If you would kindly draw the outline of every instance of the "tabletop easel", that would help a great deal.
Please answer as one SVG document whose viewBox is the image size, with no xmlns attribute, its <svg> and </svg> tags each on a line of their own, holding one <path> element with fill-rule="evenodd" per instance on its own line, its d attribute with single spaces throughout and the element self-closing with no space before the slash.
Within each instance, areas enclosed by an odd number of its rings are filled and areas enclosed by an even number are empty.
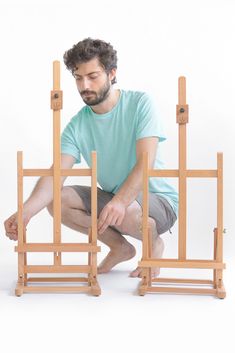
<svg viewBox="0 0 235 353">
<path fill-rule="evenodd" d="M 101 291 L 97 279 L 97 252 L 101 250 L 97 243 L 97 171 L 96 152 L 93 151 L 91 156 L 92 162 L 91 168 L 81 169 L 61 169 L 60 127 L 60 111 L 62 108 L 62 92 L 60 89 L 60 61 L 53 61 L 53 91 L 51 91 L 51 108 L 53 111 L 53 169 L 23 169 L 23 152 L 17 152 L 18 187 L 18 246 L 14 247 L 18 254 L 18 280 L 15 292 L 17 296 L 30 292 L 87 292 L 96 296 L 100 295 Z M 91 176 L 91 225 L 87 243 L 61 243 L 61 176 Z M 53 176 L 53 243 L 27 243 L 26 236 L 23 226 L 23 176 Z M 50 252 L 54 253 L 54 261 L 53 265 L 27 265 L 27 252 Z M 63 265 L 61 255 L 64 252 L 88 252 L 88 265 Z M 27 278 L 30 273 L 70 274 L 75 273 L 87 274 L 87 276 L 81 277 L 35 277 Z M 62 283 L 79 283 L 78 285 L 61 285 Z M 80 286 L 80 281 L 86 283 Z M 59 285 L 55 286 L 55 283 L 59 283 Z"/>
<path fill-rule="evenodd" d="M 178 104 L 176 107 L 176 116 L 179 127 L 179 169 L 175 170 L 163 170 L 149 169 L 148 152 L 144 153 L 143 190 L 143 221 L 142 225 L 143 239 L 143 249 L 142 258 L 138 265 L 142 268 L 142 279 L 139 288 L 139 294 L 143 295 L 148 292 L 154 292 L 200 294 L 209 294 L 217 296 L 219 298 L 225 298 L 226 294 L 223 283 L 223 270 L 226 266 L 223 262 L 223 153 L 217 153 L 217 169 L 211 170 L 191 170 L 187 169 L 186 160 L 186 125 L 188 122 L 188 106 L 186 103 L 186 81 L 185 77 L 179 77 L 178 84 Z M 187 188 L 187 178 L 217 178 L 217 225 L 214 231 L 214 256 L 213 260 L 191 260 L 187 258 L 186 249 L 186 243 L 187 239 L 186 232 L 187 206 L 186 202 Z M 158 259 L 152 258 L 152 239 L 150 230 L 148 227 L 148 211 L 149 207 L 148 188 L 148 181 L 149 177 L 178 177 L 179 193 L 178 240 L 178 258 L 174 259 Z M 209 269 L 213 270 L 213 279 L 209 280 L 174 278 L 152 278 L 151 271 L 152 267 L 166 268 Z M 177 287 L 173 287 L 174 283 Z"/>
</svg>

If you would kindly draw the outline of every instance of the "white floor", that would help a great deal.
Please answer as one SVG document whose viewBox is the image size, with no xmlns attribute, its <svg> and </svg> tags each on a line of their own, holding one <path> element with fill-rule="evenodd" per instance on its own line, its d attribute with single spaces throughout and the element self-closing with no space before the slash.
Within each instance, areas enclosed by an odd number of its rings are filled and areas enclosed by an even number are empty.
<svg viewBox="0 0 235 353">
<path fill-rule="evenodd" d="M 21 297 L 15 297 L 14 292 L 17 275 L 16 256 L 13 251 L 13 243 L 5 240 L 2 243 L 0 262 L 0 316 L 1 352 L 40 352 L 95 352 L 145 352 L 149 351 L 154 352 L 214 352 L 233 353 L 235 348 L 234 341 L 235 293 L 235 264 L 232 256 L 226 258 L 227 268 L 224 274 L 224 281 L 227 293 L 226 299 L 222 300 L 209 296 L 185 295 L 148 294 L 143 297 L 138 296 L 136 291 L 140 279 L 128 278 L 129 271 L 135 267 L 140 251 L 139 243 L 134 242 L 138 249 L 137 257 L 125 263 L 119 264 L 111 273 L 99 276 L 99 281 L 103 294 L 99 297 L 93 297 L 86 294 L 25 294 Z M 198 277 L 194 273 L 190 272 L 186 275 Z"/>
</svg>

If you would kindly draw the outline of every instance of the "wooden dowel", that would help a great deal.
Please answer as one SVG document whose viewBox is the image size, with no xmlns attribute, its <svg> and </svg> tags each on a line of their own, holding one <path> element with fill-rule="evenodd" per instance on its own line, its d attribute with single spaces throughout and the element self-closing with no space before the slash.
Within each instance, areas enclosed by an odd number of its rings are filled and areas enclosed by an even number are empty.
<svg viewBox="0 0 235 353">
<path fill-rule="evenodd" d="M 152 267 L 173 268 L 191 268 L 212 269 L 224 269 L 226 265 L 222 263 L 217 261 L 211 260 L 187 260 L 183 261 L 176 259 L 158 259 L 160 260 L 154 259 L 156 260 L 143 260 L 139 262 L 139 266 L 149 268 L 147 267 Z"/>
<path fill-rule="evenodd" d="M 60 62 L 58 61 L 54 61 L 53 64 L 53 90 L 60 90 Z"/>
<path fill-rule="evenodd" d="M 215 228 L 214 231 L 214 259 L 216 262 L 217 256 L 217 228 Z M 213 270 L 213 277 L 214 285 L 216 288 L 217 280 L 217 270 Z"/>
<path fill-rule="evenodd" d="M 216 256 L 216 260 L 222 262 L 223 260 L 223 154 L 221 153 L 217 153 L 217 167 L 218 171 L 217 188 L 217 241 Z M 220 290 L 223 286 L 223 272 L 221 268 L 220 270 L 216 271 L 216 284 Z"/>
<path fill-rule="evenodd" d="M 23 214 L 23 152 L 18 150 L 17 155 L 17 191 L 18 199 L 17 203 L 18 209 L 17 216 L 18 214 L 18 245 L 21 246 L 24 244 L 24 235 Z M 18 282 L 19 284 L 23 284 L 24 278 L 24 263 L 25 257 L 23 253 L 18 253 Z"/>
<path fill-rule="evenodd" d="M 53 227 L 54 235 L 53 237 L 55 245 L 61 243 L 61 175 L 60 171 L 61 167 L 61 158 L 60 135 L 60 109 L 57 110 L 53 109 Z M 60 63 L 57 61 L 53 61 L 53 90 L 60 90 Z M 59 265 L 61 264 L 61 253 L 56 252 L 54 255 L 54 264 Z"/>
<path fill-rule="evenodd" d="M 44 282 L 50 282 L 54 283 L 59 282 L 88 282 L 88 278 L 86 277 L 29 277 L 28 280 L 29 283 Z"/>
<path fill-rule="evenodd" d="M 179 234 L 178 255 L 179 259 L 183 260 L 186 259 L 186 191 L 187 193 L 186 186 L 186 167 L 187 169 L 186 162 L 186 125 L 183 119 L 182 120 L 180 114 L 182 107 L 181 109 L 181 105 L 186 105 L 186 77 L 179 77 L 178 84 L 178 101 L 179 113 L 177 117 L 177 120 L 179 124 L 179 219 L 178 223 L 179 227 Z"/>
<path fill-rule="evenodd" d="M 68 292 L 72 293 L 91 292 L 91 287 L 89 286 L 51 286 L 53 287 L 45 286 L 38 286 L 32 285 L 34 286 L 28 286 L 24 287 L 23 292 L 26 293 L 64 293 Z"/>
<path fill-rule="evenodd" d="M 82 169 L 74 168 L 76 169 L 61 169 L 61 176 L 91 176 L 91 169 L 86 168 Z M 53 169 L 24 169 L 23 172 L 23 176 L 53 176 Z"/>
<path fill-rule="evenodd" d="M 211 280 L 207 280 L 203 279 L 202 280 L 198 279 L 193 279 L 175 278 L 156 278 L 151 280 L 153 281 L 151 282 L 160 283 L 174 283 L 185 284 L 189 284 L 196 285 L 194 284 L 208 285 L 212 285 L 215 283 Z"/>
<path fill-rule="evenodd" d="M 92 158 L 92 166 L 91 187 L 91 220 L 92 224 L 91 231 L 91 242 L 93 245 L 97 245 L 97 156 L 95 151 L 92 151 L 91 160 Z M 92 275 L 93 277 L 97 275 L 97 253 L 93 252 L 90 256 L 91 268 Z"/>
<path fill-rule="evenodd" d="M 217 157 L 217 167 L 218 171 L 217 188 L 217 254 L 216 258 L 219 262 L 223 260 L 223 154 L 218 152 Z"/>
<path fill-rule="evenodd" d="M 98 252 L 100 251 L 100 247 L 95 245 L 84 243 L 65 243 L 61 244 L 45 243 L 28 243 L 23 245 L 19 245 L 15 247 L 15 251 L 20 252 Z"/>
<path fill-rule="evenodd" d="M 188 288 L 170 287 L 148 287 L 146 290 L 149 292 L 154 293 L 152 292 L 167 293 L 176 293 L 195 294 L 203 294 L 214 295 L 216 294 L 216 290 L 215 289 L 205 288 Z"/>
<path fill-rule="evenodd" d="M 90 266 L 86 265 L 39 265 L 26 265 L 28 266 L 24 266 L 24 272 L 27 273 L 89 273 L 91 270 Z"/>
<path fill-rule="evenodd" d="M 179 105 L 186 105 L 186 78 L 184 76 L 180 76 L 178 80 L 178 99 Z"/>
<path fill-rule="evenodd" d="M 148 178 L 149 160 L 148 154 L 147 152 L 143 152 L 143 202 L 142 229 L 142 239 L 143 259 L 147 259 L 149 255 L 148 248 L 149 250 L 149 244 L 148 227 L 148 223 L 149 203 L 149 194 L 148 196 L 149 188 L 148 184 L 149 182 Z"/>
</svg>

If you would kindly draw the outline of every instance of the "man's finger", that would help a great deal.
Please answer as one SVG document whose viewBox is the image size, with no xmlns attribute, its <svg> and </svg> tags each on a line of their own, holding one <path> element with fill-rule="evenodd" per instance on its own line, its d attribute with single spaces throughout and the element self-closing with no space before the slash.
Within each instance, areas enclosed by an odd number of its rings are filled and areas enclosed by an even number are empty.
<svg viewBox="0 0 235 353">
<path fill-rule="evenodd" d="M 98 229 L 100 229 L 104 223 L 108 214 L 106 210 L 104 208 L 101 212 L 100 216 L 98 220 Z"/>
</svg>

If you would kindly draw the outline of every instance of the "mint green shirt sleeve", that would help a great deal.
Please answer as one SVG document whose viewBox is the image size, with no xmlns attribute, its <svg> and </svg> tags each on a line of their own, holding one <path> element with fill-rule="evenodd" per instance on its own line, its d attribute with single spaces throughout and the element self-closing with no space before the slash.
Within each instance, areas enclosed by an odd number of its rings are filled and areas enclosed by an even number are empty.
<svg viewBox="0 0 235 353">
<path fill-rule="evenodd" d="M 75 118 L 77 117 L 75 117 L 71 119 L 71 120 L 67 125 L 64 130 L 61 136 L 61 153 L 72 155 L 76 160 L 75 164 L 76 163 L 80 163 L 81 161 L 81 156 L 80 151 L 78 147 L 76 133 L 75 122 Z"/>
<path fill-rule="evenodd" d="M 137 121 L 136 132 L 136 140 L 146 137 L 158 137 L 160 142 L 164 141 L 166 138 L 161 121 L 159 112 L 156 106 L 156 104 L 153 100 L 148 94 L 144 93 L 139 100 L 136 115 L 137 113 L 136 123 Z"/>
</svg>

